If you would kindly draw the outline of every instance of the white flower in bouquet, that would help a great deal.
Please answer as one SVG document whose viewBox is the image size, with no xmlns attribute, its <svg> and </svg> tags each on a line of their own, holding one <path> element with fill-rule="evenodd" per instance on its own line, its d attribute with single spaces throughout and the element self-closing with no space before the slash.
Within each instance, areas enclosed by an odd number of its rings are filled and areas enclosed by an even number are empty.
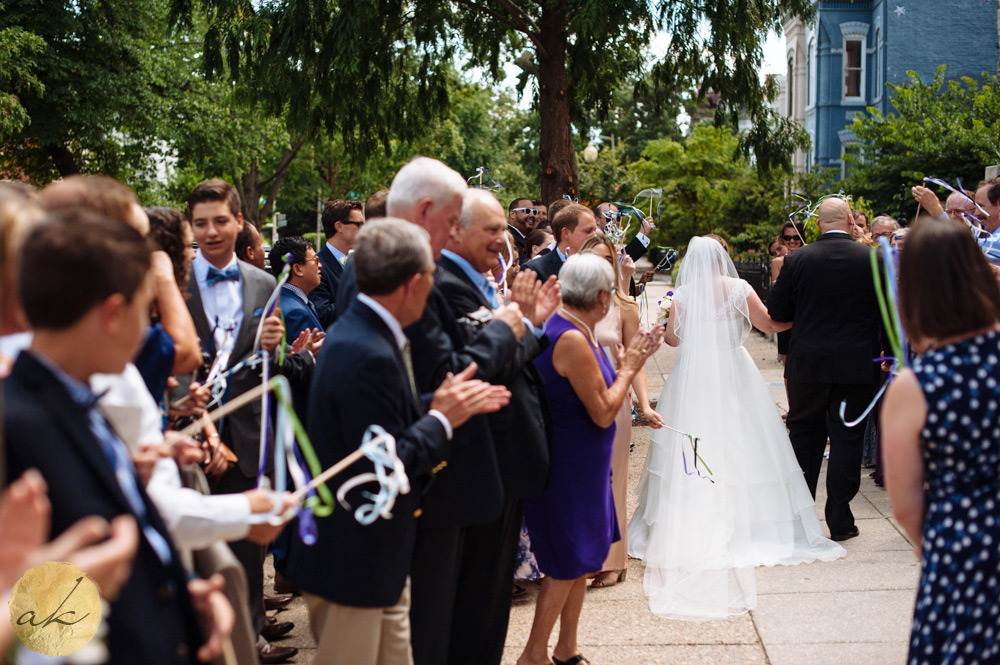
<svg viewBox="0 0 1000 665">
<path fill-rule="evenodd" d="M 672 303 L 673 291 L 668 291 L 658 302 L 657 325 L 665 325 L 669 319 Z"/>
</svg>

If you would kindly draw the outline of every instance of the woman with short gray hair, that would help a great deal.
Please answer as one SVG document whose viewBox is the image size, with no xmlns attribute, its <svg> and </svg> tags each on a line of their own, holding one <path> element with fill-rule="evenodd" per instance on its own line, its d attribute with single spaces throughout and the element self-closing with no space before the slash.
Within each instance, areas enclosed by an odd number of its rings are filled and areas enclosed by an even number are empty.
<svg viewBox="0 0 1000 665">
<path fill-rule="evenodd" d="M 614 281 L 611 267 L 604 259 L 593 255 L 572 255 L 559 272 L 563 306 L 545 323 L 550 345 L 535 361 L 545 385 L 553 426 L 552 467 L 550 484 L 540 496 L 524 502 L 525 521 L 540 570 L 545 574 L 537 601 L 531 634 L 517 665 L 576 664 L 585 662 L 577 646 L 577 626 L 585 594 L 587 574 L 601 568 L 612 543 L 620 539 L 610 480 L 615 417 L 622 404 L 632 380 L 647 358 L 659 347 L 663 331 L 660 325 L 651 332 L 638 331 L 626 350 L 617 346 L 618 374 L 598 343 L 593 330 L 612 304 Z M 550 660 L 547 642 L 557 618 L 560 618 L 560 633 Z"/>
</svg>

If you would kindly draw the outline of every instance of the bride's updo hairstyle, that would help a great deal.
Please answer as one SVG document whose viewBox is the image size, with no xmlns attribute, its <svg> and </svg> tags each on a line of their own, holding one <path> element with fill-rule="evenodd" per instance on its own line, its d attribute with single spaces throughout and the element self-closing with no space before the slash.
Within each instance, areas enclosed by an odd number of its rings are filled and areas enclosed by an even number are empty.
<svg viewBox="0 0 1000 665">
<path fill-rule="evenodd" d="M 593 254 L 570 256 L 559 272 L 560 291 L 563 303 L 580 310 L 589 311 L 597 305 L 601 292 L 612 293 L 614 286 L 614 277 L 611 266 L 602 258 Z"/>
<path fill-rule="evenodd" d="M 986 258 L 964 224 L 950 220 L 938 220 L 924 217 L 916 222 L 907 236 L 905 251 L 901 252 L 899 275 L 899 304 L 902 323 L 908 336 L 916 345 L 965 334 L 994 325 L 1000 318 L 1000 290 Z"/>
</svg>

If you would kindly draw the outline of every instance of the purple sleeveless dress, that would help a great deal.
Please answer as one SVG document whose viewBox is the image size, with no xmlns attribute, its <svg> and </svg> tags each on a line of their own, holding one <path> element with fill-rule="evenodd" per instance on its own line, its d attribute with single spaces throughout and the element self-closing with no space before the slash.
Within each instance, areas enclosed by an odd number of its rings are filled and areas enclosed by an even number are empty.
<svg viewBox="0 0 1000 665">
<path fill-rule="evenodd" d="M 552 353 L 560 336 L 575 325 L 555 313 L 546 324 L 546 333 L 551 342 L 544 352 L 536 358 L 535 363 L 544 381 L 553 424 L 552 470 L 549 486 L 540 496 L 524 501 L 524 515 L 533 550 L 541 572 L 556 579 L 569 580 L 601 569 L 612 543 L 620 539 L 612 494 L 611 465 L 615 424 L 603 429 L 594 423 L 568 380 L 557 373 L 552 365 Z M 601 349 L 593 349 L 606 385 L 610 386 L 615 378 L 615 371 Z"/>
</svg>

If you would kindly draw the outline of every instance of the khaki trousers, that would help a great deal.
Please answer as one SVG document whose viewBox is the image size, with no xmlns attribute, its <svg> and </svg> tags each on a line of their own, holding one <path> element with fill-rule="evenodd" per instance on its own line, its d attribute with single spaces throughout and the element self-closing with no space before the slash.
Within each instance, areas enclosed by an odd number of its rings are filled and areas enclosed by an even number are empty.
<svg viewBox="0 0 1000 665">
<path fill-rule="evenodd" d="M 317 644 L 315 662 L 327 665 L 413 665 L 410 637 L 409 611 L 410 607 L 410 581 L 408 577 L 402 594 L 396 605 L 390 607 L 374 608 L 355 607 L 334 603 L 308 593 L 304 594 L 310 617 L 311 629 Z"/>
</svg>

